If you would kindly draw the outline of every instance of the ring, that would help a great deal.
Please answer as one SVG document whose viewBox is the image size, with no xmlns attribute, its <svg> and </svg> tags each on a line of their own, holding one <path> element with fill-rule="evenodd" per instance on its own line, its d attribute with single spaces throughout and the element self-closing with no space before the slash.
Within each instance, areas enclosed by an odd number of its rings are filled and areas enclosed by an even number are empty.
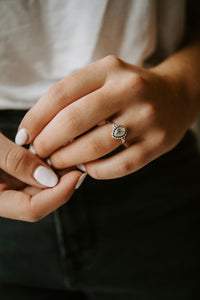
<svg viewBox="0 0 200 300">
<path fill-rule="evenodd" d="M 126 137 L 128 132 L 126 127 L 122 125 L 116 124 L 118 123 L 113 122 L 112 138 L 117 139 L 121 139 L 122 143 L 125 143 L 125 137 Z"/>
</svg>

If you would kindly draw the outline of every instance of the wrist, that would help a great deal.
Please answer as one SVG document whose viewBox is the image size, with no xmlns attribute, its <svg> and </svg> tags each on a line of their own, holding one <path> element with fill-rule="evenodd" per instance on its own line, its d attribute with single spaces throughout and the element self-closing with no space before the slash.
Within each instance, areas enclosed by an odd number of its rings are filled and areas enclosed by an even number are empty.
<svg viewBox="0 0 200 300">
<path fill-rule="evenodd" d="M 200 115 L 200 80 L 199 82 L 200 74 L 200 43 L 191 43 L 179 51 L 175 53 L 153 69 L 153 71 L 169 79 L 180 97 L 183 99 L 188 107 L 188 113 L 190 113 L 193 121 Z"/>
<path fill-rule="evenodd" d="M 151 69 L 151 71 L 162 79 L 166 88 L 166 90 L 170 97 L 180 105 L 180 112 L 185 114 L 185 120 L 187 123 L 189 128 L 192 125 L 198 116 L 200 112 L 200 107 L 199 98 L 195 96 L 192 88 L 188 82 L 187 77 L 188 76 L 185 76 L 184 72 L 177 72 L 179 71 L 175 67 L 171 66 L 170 68 L 165 66 L 159 65 L 155 67 Z"/>
</svg>

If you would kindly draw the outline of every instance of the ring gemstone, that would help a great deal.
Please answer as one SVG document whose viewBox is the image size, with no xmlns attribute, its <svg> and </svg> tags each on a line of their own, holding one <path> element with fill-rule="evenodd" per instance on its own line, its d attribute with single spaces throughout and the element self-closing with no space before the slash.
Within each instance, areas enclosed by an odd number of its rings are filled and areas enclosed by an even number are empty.
<svg viewBox="0 0 200 300">
<path fill-rule="evenodd" d="M 125 138 L 127 134 L 127 128 L 122 125 L 119 125 L 115 123 L 114 122 L 113 127 L 114 127 L 112 133 L 112 137 L 115 139 L 122 139 L 120 140 L 124 143 L 125 142 Z"/>
</svg>

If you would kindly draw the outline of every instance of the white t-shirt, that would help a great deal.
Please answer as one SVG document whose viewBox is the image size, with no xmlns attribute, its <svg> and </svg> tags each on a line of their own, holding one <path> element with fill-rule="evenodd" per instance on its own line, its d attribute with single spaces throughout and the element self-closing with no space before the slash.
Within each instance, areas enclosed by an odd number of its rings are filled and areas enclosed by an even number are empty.
<svg viewBox="0 0 200 300">
<path fill-rule="evenodd" d="M 30 108 L 48 88 L 67 75 L 109 54 L 113 54 L 124 60 L 133 64 L 144 66 L 146 60 L 155 52 L 157 59 L 162 60 L 176 50 L 184 35 L 185 17 L 185 0 L 64 0 L 7 0 L 0 2 L 0 109 L 23 109 Z"/>
</svg>

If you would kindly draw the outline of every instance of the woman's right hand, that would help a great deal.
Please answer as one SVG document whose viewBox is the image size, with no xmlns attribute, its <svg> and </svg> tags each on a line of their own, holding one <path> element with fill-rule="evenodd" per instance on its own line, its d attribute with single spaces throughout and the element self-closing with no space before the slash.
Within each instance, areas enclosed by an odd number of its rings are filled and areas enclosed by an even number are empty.
<svg viewBox="0 0 200 300">
<path fill-rule="evenodd" d="M 73 193 L 82 174 L 80 171 L 76 170 L 69 171 L 60 178 L 58 183 L 58 177 L 45 163 L 32 153 L 26 149 L 17 145 L 0 133 L 0 216 L 8 218 L 22 220 L 30 222 L 35 222 L 39 220 L 56 209 L 69 200 Z"/>
</svg>

